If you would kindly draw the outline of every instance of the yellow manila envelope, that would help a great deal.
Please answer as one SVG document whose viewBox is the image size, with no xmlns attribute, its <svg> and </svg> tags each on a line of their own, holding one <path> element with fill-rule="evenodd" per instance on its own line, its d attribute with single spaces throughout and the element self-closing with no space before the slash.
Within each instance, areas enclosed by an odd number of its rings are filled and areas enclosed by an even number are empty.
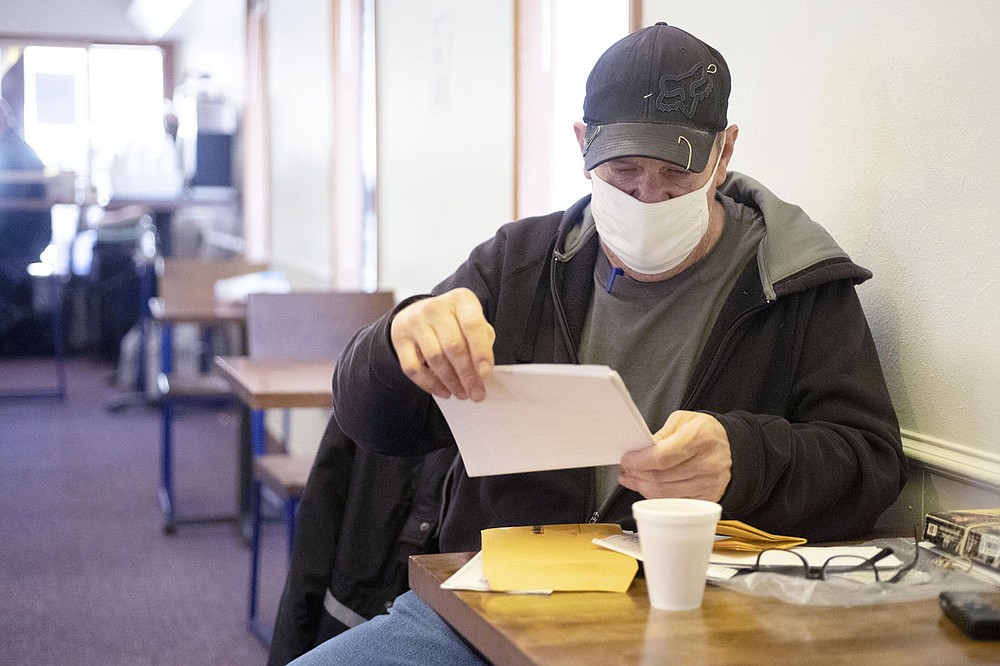
<svg viewBox="0 0 1000 666">
<path fill-rule="evenodd" d="M 639 567 L 635 558 L 592 544 L 592 540 L 622 533 L 618 524 L 560 524 L 486 529 L 481 532 L 483 573 L 493 591 L 597 591 L 626 592 Z"/>
<path fill-rule="evenodd" d="M 716 534 L 727 538 L 717 539 L 712 550 L 722 551 L 756 552 L 767 549 L 787 549 L 805 544 L 808 540 L 798 537 L 774 535 L 736 520 L 721 520 L 717 522 Z"/>
</svg>

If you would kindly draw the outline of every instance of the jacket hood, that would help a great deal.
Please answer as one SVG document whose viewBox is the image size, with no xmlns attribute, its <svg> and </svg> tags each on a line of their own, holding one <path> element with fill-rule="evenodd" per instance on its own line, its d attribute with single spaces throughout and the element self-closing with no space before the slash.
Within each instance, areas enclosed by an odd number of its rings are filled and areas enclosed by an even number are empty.
<svg viewBox="0 0 1000 666">
<path fill-rule="evenodd" d="M 566 261 L 572 258 L 591 240 L 596 241 L 596 228 L 591 217 L 583 214 L 591 202 L 591 195 L 586 195 L 574 204 L 564 212 L 558 227 L 554 253 L 557 260 Z"/>
<path fill-rule="evenodd" d="M 851 279 L 857 284 L 872 277 L 871 272 L 857 265 L 822 226 L 810 218 L 800 207 L 781 200 L 756 180 L 737 172 L 730 173 L 718 192 L 761 212 L 765 223 L 765 233 L 757 253 L 758 266 L 765 296 L 769 301 L 782 295 L 807 289 L 823 283 L 839 279 Z"/>
<path fill-rule="evenodd" d="M 741 173 L 730 171 L 726 181 L 717 189 L 719 193 L 760 212 L 765 222 L 765 232 L 757 253 L 757 261 L 764 295 L 768 300 L 814 287 L 820 284 L 840 279 L 849 279 L 858 284 L 870 278 L 871 272 L 853 262 L 848 255 L 822 226 L 810 218 L 800 207 L 782 200 L 756 180 Z M 557 260 L 568 261 L 590 242 L 596 242 L 596 230 L 590 217 L 583 214 L 591 199 L 588 194 L 564 212 L 560 225 L 554 253 Z"/>
</svg>

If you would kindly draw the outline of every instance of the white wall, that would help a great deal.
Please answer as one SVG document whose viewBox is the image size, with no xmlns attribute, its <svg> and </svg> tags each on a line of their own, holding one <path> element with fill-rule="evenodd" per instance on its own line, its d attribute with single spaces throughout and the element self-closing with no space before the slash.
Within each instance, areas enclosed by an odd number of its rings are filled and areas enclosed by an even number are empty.
<svg viewBox="0 0 1000 666">
<path fill-rule="evenodd" d="M 332 262 L 330 255 L 330 204 L 332 104 L 330 93 L 331 72 L 330 5 L 329 0 L 299 0 L 295 2 L 269 2 L 268 51 L 269 62 L 268 83 L 270 126 L 272 251 L 271 260 L 276 267 L 311 277 L 321 283 L 329 282 Z"/>
<path fill-rule="evenodd" d="M 72 0 L 3 0 L 0 10 L 0 33 L 24 35 L 73 36 L 101 37 L 134 40 L 142 39 L 140 33 L 126 21 L 125 12 L 129 0 L 89 0 L 85 2 L 76 2 Z"/>
<path fill-rule="evenodd" d="M 497 227 L 513 218 L 513 9 L 510 0 L 486 3 L 449 0 L 416 3 L 409 0 L 380 0 L 376 7 L 378 126 L 378 194 L 380 286 L 395 290 L 398 298 L 426 291 L 456 268 L 473 246 L 490 237 Z"/>
<path fill-rule="evenodd" d="M 761 0 L 751 3 L 645 0 L 643 25 L 663 20 L 695 33 L 724 53 L 734 77 L 729 119 L 742 128 L 732 168 L 749 173 L 823 223 L 858 262 L 874 271 L 875 279 L 860 287 L 910 453 L 925 449 L 952 459 L 953 465 L 986 468 L 985 480 L 1000 481 L 1000 440 L 993 420 L 1000 411 L 1000 297 L 1000 237 L 995 224 L 1000 148 L 996 117 L 1000 83 L 994 72 L 1000 45 L 992 28 L 1000 19 L 1000 4 L 989 0 L 879 2 L 848 0 L 826 3 Z"/>
<path fill-rule="evenodd" d="M 175 63 L 179 84 L 186 72 L 208 72 L 223 95 L 238 108 L 243 103 L 245 32 L 245 0 L 195 0 L 163 39 L 176 38 L 178 42 Z"/>
</svg>

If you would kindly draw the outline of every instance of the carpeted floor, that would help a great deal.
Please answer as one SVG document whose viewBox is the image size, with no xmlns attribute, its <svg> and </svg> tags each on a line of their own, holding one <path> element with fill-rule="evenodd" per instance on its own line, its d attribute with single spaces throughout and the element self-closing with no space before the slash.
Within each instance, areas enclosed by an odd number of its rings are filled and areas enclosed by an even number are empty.
<svg viewBox="0 0 1000 666">
<path fill-rule="evenodd" d="M 252 665 L 266 662 L 266 650 L 245 628 L 250 553 L 234 524 L 180 526 L 174 535 L 165 535 L 157 498 L 160 412 L 153 406 L 137 406 L 112 412 L 105 406 L 119 391 L 111 385 L 112 367 L 85 359 L 72 359 L 68 367 L 68 397 L 64 400 L 0 402 L 0 664 L 23 665 Z M 181 512 L 226 512 L 235 506 L 239 418 L 233 413 L 193 410 L 182 412 L 176 422 L 178 503 Z M 281 523 L 270 523 L 264 529 L 261 617 L 274 618 L 287 564 Z M 0 390 L 54 383 L 50 359 L 0 359 Z"/>
</svg>

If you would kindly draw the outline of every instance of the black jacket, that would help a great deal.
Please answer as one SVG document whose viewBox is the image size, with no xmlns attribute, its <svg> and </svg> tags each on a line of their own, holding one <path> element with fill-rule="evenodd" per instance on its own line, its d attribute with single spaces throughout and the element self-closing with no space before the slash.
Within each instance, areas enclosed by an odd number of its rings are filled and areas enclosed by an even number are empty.
<svg viewBox="0 0 1000 666">
<path fill-rule="evenodd" d="M 761 211 L 766 229 L 755 260 L 748 263 L 727 299 L 697 363 L 681 408 L 712 413 L 724 424 L 732 449 L 732 478 L 721 502 L 725 517 L 739 519 L 763 529 L 823 541 L 864 535 L 901 491 L 907 471 L 897 420 L 886 388 L 875 346 L 854 287 L 872 274 L 852 262 L 827 233 L 798 208 L 781 201 L 752 179 L 732 173 L 719 193 Z M 454 274 L 434 289 L 435 294 L 463 285 L 477 294 L 496 333 L 494 352 L 497 364 L 536 362 L 575 363 L 584 319 L 592 297 L 594 261 L 600 245 L 592 228 L 580 230 L 587 197 L 566 212 L 506 224 L 490 240 L 478 246 Z M 403 375 L 388 339 L 392 313 L 359 332 L 339 359 L 334 378 L 335 415 L 342 429 L 363 448 L 390 455 L 413 455 L 455 445 L 449 427 L 431 397 Z M 596 515 L 595 474 L 592 468 L 471 478 L 461 466 L 454 476 L 439 543 L 442 551 L 479 550 L 481 529 L 499 526 L 587 521 Z M 623 489 L 597 519 L 632 525 L 631 505 L 639 496 Z"/>
<path fill-rule="evenodd" d="M 395 598 L 407 589 L 407 560 L 410 555 L 436 551 L 443 479 L 456 456 L 455 449 L 441 449 L 429 455 L 411 458 L 387 457 L 361 449 L 343 434 L 332 417 L 325 431 L 299 506 L 292 559 L 279 607 L 268 662 L 272 666 L 283 665 L 331 637 L 386 610 Z"/>
</svg>

